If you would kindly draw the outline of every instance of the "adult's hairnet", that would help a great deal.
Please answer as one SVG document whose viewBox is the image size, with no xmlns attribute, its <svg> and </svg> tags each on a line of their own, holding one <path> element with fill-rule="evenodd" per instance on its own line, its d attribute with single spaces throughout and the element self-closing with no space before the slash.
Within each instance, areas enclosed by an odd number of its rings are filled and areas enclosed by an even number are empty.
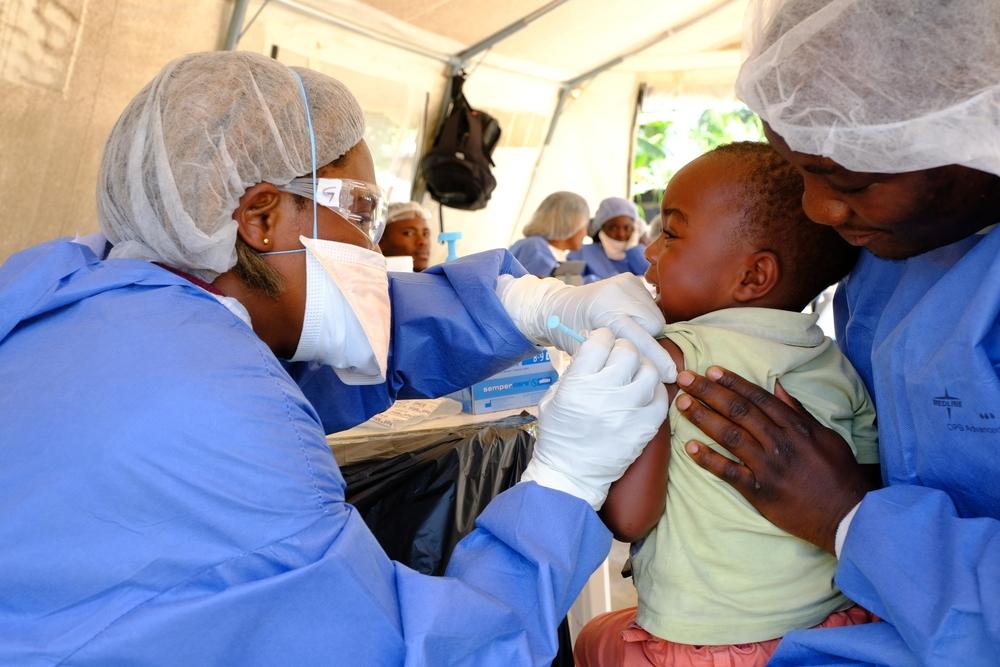
<svg viewBox="0 0 1000 667">
<path fill-rule="evenodd" d="M 188 54 L 169 63 L 126 107 L 106 142 L 98 181 L 97 208 L 100 227 L 114 246 L 110 256 L 161 261 L 210 281 L 236 264 L 237 223 L 231 218 L 241 196 L 249 186 L 265 181 L 281 186 L 312 171 L 307 120 L 297 79 L 288 67 L 261 55 L 237 52 Z M 314 71 L 296 68 L 308 94 L 316 140 L 318 167 L 339 158 L 362 139 L 364 128 L 363 114 L 353 95 L 338 81 Z"/>
<path fill-rule="evenodd" d="M 852 171 L 894 173 L 958 164 L 1000 175 L 1000 3 L 996 0 L 751 0 L 748 18 L 750 55 L 740 70 L 736 94 L 796 151 L 828 157 Z"/>
<path fill-rule="evenodd" d="M 532 236 L 541 236 L 549 240 L 561 240 L 570 238 L 586 225 L 589 217 L 589 208 L 584 198 L 576 193 L 565 191 L 557 191 L 547 196 L 540 204 L 529 221 L 522 230 L 525 237 Z"/>
<path fill-rule="evenodd" d="M 424 207 L 416 202 L 411 201 L 407 202 L 394 202 L 388 204 L 387 220 L 387 224 L 403 220 L 418 218 L 422 219 L 425 223 L 429 223 L 431 219 L 430 212 Z"/>
<path fill-rule="evenodd" d="M 620 216 L 625 216 L 631 218 L 634 222 L 640 219 L 635 204 L 627 199 L 619 197 L 610 197 L 601 201 L 593 219 L 590 222 L 588 233 L 591 236 L 596 235 L 607 221 Z"/>
</svg>

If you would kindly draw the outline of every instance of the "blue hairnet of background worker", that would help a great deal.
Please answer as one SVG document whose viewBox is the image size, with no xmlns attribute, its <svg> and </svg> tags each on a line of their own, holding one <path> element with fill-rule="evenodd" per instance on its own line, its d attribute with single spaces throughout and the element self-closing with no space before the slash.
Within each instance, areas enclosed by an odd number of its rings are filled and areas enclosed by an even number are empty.
<svg viewBox="0 0 1000 667">
<path fill-rule="evenodd" d="M 421 273 L 390 280 L 376 245 L 385 218 L 359 105 L 346 87 L 328 76 L 244 52 L 187 55 L 170 63 L 129 103 L 107 138 L 98 181 L 99 239 L 50 241 L 12 255 L 0 271 L 0 433 L 5 463 L 1 473 L 0 662 L 100 664 L 446 664 L 456 657 L 479 664 L 546 664 L 556 650 L 555 627 L 608 549 L 611 537 L 596 515 L 611 484 L 635 458 L 665 417 L 663 380 L 674 380 L 673 364 L 650 337 L 664 322 L 642 285 L 634 278 L 581 287 L 524 275 L 506 250 L 482 253 Z M 533 352 L 540 343 L 574 351 L 574 362 L 542 403 L 534 452 L 520 483 L 494 500 L 452 555 L 445 578 L 427 577 L 390 561 L 344 496 L 344 481 L 324 439 L 324 426 L 357 424 L 400 395 L 437 395 L 470 384 Z M 575 330 L 592 332 L 584 343 L 545 325 L 553 313 Z"/>
<path fill-rule="evenodd" d="M 586 262 L 585 275 L 597 280 L 624 273 L 631 273 L 641 277 L 648 268 L 649 263 L 644 256 L 645 247 L 638 243 L 642 233 L 640 225 L 644 226 L 634 203 L 622 197 L 610 197 L 601 201 L 587 230 L 594 243 L 585 245 L 569 254 L 570 260 L 582 260 Z"/>
<path fill-rule="evenodd" d="M 933 0 L 792 0 L 755 3 L 749 56 L 739 75 L 737 94 L 763 119 L 768 140 L 803 175 L 805 213 L 864 251 L 834 300 L 838 344 L 860 373 L 877 406 L 882 483 L 869 480 L 840 437 L 823 427 L 780 389 L 776 398 L 725 369 L 708 369 L 707 377 L 686 372 L 678 377 L 683 391 L 697 398 L 682 412 L 706 434 L 729 448 L 741 461 L 727 459 L 694 441 L 686 446 L 695 460 L 730 483 L 776 525 L 839 556 L 836 583 L 847 597 L 876 614 L 882 622 L 843 628 L 807 630 L 787 634 L 769 664 L 995 664 L 1000 651 L 1000 462 L 997 452 L 1000 397 L 1000 135 L 996 111 L 1000 102 L 999 6 L 994 0 L 971 0 L 956 8 Z"/>
</svg>

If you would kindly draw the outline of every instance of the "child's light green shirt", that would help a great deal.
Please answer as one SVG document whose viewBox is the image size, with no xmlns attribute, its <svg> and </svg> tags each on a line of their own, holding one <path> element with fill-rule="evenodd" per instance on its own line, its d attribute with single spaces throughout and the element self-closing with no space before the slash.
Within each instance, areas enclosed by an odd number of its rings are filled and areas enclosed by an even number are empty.
<svg viewBox="0 0 1000 667">
<path fill-rule="evenodd" d="M 672 431 L 666 511 L 633 557 L 634 576 L 639 595 L 638 623 L 650 633 L 675 642 L 699 645 L 735 644 L 762 641 L 822 622 L 830 613 L 850 605 L 833 583 L 836 558 L 809 543 L 784 533 L 759 514 L 735 489 L 698 466 L 683 450 L 684 443 L 695 438 L 728 455 L 670 405 L 669 418 Z M 710 313 L 687 322 L 668 325 L 663 333 L 683 350 L 685 368 L 703 374 L 709 365 L 720 365 L 773 392 L 776 380 L 823 424 L 835 430 L 852 446 L 859 463 L 878 463 L 874 410 L 863 383 L 834 342 L 824 336 L 813 315 L 761 308 L 733 308 Z"/>
</svg>

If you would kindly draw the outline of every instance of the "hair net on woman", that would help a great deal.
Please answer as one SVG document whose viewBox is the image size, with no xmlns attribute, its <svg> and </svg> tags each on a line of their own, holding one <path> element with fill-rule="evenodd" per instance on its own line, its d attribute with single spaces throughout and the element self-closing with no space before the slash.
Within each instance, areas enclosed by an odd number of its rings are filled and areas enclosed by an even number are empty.
<svg viewBox="0 0 1000 667">
<path fill-rule="evenodd" d="M 634 222 L 640 219 L 635 205 L 627 199 L 619 197 L 610 197 L 603 200 L 600 204 L 589 226 L 588 235 L 592 236 L 598 233 L 603 226 L 607 221 L 620 216 L 630 217 Z"/>
<path fill-rule="evenodd" d="M 739 75 L 736 94 L 796 151 L 828 157 L 850 170 L 866 172 L 901 172 L 957 164 L 1000 175 L 1000 3 L 995 0 L 780 0 L 750 0 L 750 54 Z"/>
<path fill-rule="evenodd" d="M 387 219 L 386 217 L 387 224 L 402 220 L 408 220 L 414 218 L 420 218 L 427 224 L 430 220 L 430 214 L 428 210 L 417 202 L 410 201 L 408 202 L 395 202 L 388 204 Z"/>
<path fill-rule="evenodd" d="M 210 280 L 236 265 L 237 224 L 231 217 L 245 188 L 263 181 L 283 186 L 296 177 L 311 173 L 310 138 L 299 85 L 292 70 L 272 59 L 251 53 L 217 52 L 187 55 L 171 62 L 131 101 L 115 125 L 105 145 L 98 183 L 98 217 L 102 231 L 114 245 L 110 257 L 157 260 Z M 340 82 L 312 70 L 296 69 L 307 91 L 316 138 L 317 166 L 336 160 L 362 139 L 365 119 L 355 98 Z"/>
<path fill-rule="evenodd" d="M 589 208 L 584 198 L 575 193 L 566 191 L 558 191 L 547 196 L 534 212 L 530 220 L 523 229 L 524 237 L 540 236 L 549 240 L 561 240 L 570 238 L 584 226 L 589 216 Z"/>
</svg>

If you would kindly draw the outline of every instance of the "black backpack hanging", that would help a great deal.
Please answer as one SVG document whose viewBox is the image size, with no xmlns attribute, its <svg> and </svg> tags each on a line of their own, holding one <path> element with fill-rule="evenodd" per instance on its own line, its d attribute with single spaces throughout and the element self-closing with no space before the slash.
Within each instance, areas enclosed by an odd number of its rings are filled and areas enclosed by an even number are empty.
<svg viewBox="0 0 1000 667">
<path fill-rule="evenodd" d="M 468 210 L 477 210 L 485 207 L 497 184 L 490 168 L 495 165 L 490 157 L 500 135 L 500 128 L 496 119 L 484 112 L 473 109 L 462 93 L 463 75 L 453 76 L 450 109 L 432 146 L 420 161 L 421 175 L 432 198 L 444 206 Z"/>
</svg>

